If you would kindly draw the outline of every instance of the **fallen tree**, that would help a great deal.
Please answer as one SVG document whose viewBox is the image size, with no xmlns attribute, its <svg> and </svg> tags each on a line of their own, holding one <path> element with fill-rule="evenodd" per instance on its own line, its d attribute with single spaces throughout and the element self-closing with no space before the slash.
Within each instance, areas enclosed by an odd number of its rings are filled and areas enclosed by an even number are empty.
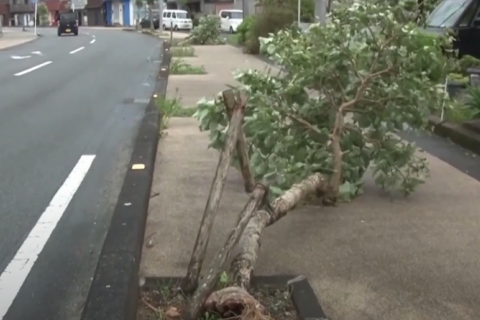
<svg viewBox="0 0 480 320">
<path fill-rule="evenodd" d="M 263 230 L 283 217 L 304 199 L 313 196 L 320 197 L 325 205 L 334 205 L 340 200 L 350 201 L 361 193 L 363 175 L 370 169 L 378 186 L 391 191 L 400 190 L 406 197 L 421 183 L 428 174 L 426 159 L 417 156 L 415 146 L 399 139 L 395 133 L 406 128 L 426 129 L 428 115 L 448 106 L 442 84 L 449 68 L 449 62 L 441 51 L 450 45 L 450 39 L 441 37 L 424 41 L 414 22 L 408 22 L 403 1 L 395 7 L 383 4 L 355 3 L 349 7 L 341 5 L 334 9 L 329 22 L 324 26 L 314 26 L 306 33 L 286 29 L 261 42 L 271 57 L 287 71 L 277 75 L 250 70 L 237 73 L 236 79 L 245 86 L 243 91 L 229 90 L 213 101 L 200 101 L 195 116 L 201 121 L 201 130 L 210 131 L 211 147 L 222 151 L 219 163 L 182 289 L 192 297 L 182 314 L 186 320 L 194 320 L 205 309 L 227 317 L 241 313 L 245 319 L 266 319 L 265 310 L 248 292 L 260 247 Z M 236 224 L 199 285 L 200 273 L 230 162 L 241 170 L 246 192 L 251 195 Z M 238 244 L 239 252 L 230 266 L 231 286 L 212 293 L 233 249 Z"/>
</svg>

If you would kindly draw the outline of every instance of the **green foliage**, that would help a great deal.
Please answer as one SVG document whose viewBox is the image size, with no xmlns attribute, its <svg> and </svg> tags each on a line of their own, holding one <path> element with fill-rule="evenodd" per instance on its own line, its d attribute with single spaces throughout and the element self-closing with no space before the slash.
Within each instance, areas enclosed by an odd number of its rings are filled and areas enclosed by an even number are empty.
<svg viewBox="0 0 480 320">
<path fill-rule="evenodd" d="M 135 6 L 138 8 L 136 9 L 141 9 L 143 6 L 143 0 L 135 0 Z"/>
<path fill-rule="evenodd" d="M 476 68 L 480 67 L 480 59 L 478 59 L 472 56 L 468 55 L 464 55 L 458 62 L 459 68 L 458 72 L 464 75 L 464 76 L 468 76 L 467 70 L 470 68 Z"/>
<path fill-rule="evenodd" d="M 37 12 L 39 19 L 39 25 L 43 26 L 47 24 L 48 24 L 48 9 L 45 3 L 39 3 L 37 7 Z"/>
<path fill-rule="evenodd" d="M 242 22 L 237 28 L 238 39 L 238 43 L 244 45 L 247 39 L 247 33 L 251 30 L 253 23 L 254 25 L 255 16 L 253 15 L 249 15 L 251 16 L 246 17 Z"/>
<path fill-rule="evenodd" d="M 469 82 L 469 77 L 463 74 L 459 73 L 452 73 L 448 74 L 448 80 L 461 84 L 465 84 L 466 86 Z"/>
<path fill-rule="evenodd" d="M 175 59 L 171 61 L 170 70 L 170 74 L 184 75 L 187 74 L 206 74 L 205 70 L 203 66 L 193 66 L 181 59 Z"/>
<path fill-rule="evenodd" d="M 480 119 L 480 88 L 472 86 L 468 88 L 467 89 L 466 105 L 465 106 L 469 113 L 470 119 Z"/>
<path fill-rule="evenodd" d="M 265 6 L 262 8 L 262 12 L 256 15 L 254 20 L 251 23 L 250 29 L 247 31 L 245 45 L 249 54 L 256 54 L 260 53 L 260 38 L 268 36 L 292 25 L 295 20 L 295 15 L 292 11 L 280 6 Z"/>
<path fill-rule="evenodd" d="M 200 18 L 199 23 L 197 27 L 193 29 L 191 34 L 187 41 L 191 44 L 200 45 L 207 45 L 224 44 L 220 37 L 221 33 L 219 28 L 220 20 L 218 16 L 211 15 L 209 16 L 205 16 Z"/>
<path fill-rule="evenodd" d="M 195 51 L 193 47 L 172 47 L 170 52 L 171 52 L 172 57 L 192 57 L 195 55 Z"/>
<path fill-rule="evenodd" d="M 419 34 L 415 23 L 408 20 L 403 2 L 396 6 L 359 2 L 349 6 L 340 4 L 333 8 L 329 21 L 325 26 L 312 26 L 309 32 L 303 33 L 293 29 L 279 31 L 271 38 L 261 40 L 271 59 L 289 71 L 278 74 L 249 70 L 236 73 L 235 79 L 244 85 L 249 95 L 243 127 L 249 146 L 249 154 L 256 179 L 264 178 L 271 182 L 273 193 L 278 194 L 313 173 L 320 172 L 330 178 L 331 187 L 344 199 L 349 200 L 360 192 L 363 176 L 370 167 L 377 185 L 389 190 L 400 190 L 408 196 L 428 173 L 426 160 L 417 156 L 415 146 L 399 139 L 395 133 L 406 128 L 419 129 L 426 128 L 429 114 L 439 112 L 446 99 L 444 88 L 448 62 L 440 47 L 451 45 L 446 37 L 431 38 L 429 46 L 418 40 Z M 200 129 L 210 131 L 211 148 L 221 149 L 228 123 L 219 99 L 212 101 L 200 100 L 195 117 L 201 121 Z M 342 175 L 337 179 L 335 173 Z"/>
</svg>

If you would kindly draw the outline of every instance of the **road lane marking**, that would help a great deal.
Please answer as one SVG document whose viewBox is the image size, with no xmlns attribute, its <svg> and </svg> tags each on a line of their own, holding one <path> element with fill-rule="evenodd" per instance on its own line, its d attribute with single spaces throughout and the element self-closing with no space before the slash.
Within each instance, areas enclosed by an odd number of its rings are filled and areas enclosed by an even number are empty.
<svg viewBox="0 0 480 320">
<path fill-rule="evenodd" d="M 90 41 L 90 45 L 91 44 L 95 43 L 96 39 L 94 39 Z"/>
<path fill-rule="evenodd" d="M 82 155 L 76 165 L 55 195 L 48 206 L 43 213 L 12 260 L 0 276 L 0 320 L 4 318 L 38 257 L 65 211 L 74 195 L 80 186 L 95 159 L 96 155 Z"/>
<path fill-rule="evenodd" d="M 48 65 L 52 63 L 52 61 L 48 61 L 33 67 L 25 70 L 21 72 L 14 74 L 14 76 L 21 76 L 36 70 Z"/>
<path fill-rule="evenodd" d="M 69 53 L 70 54 L 74 54 L 84 49 L 86 47 L 81 47 L 79 48 L 74 50 Z"/>
<path fill-rule="evenodd" d="M 31 58 L 31 55 L 23 56 L 12 55 L 11 58 L 15 60 L 19 60 Z"/>
</svg>

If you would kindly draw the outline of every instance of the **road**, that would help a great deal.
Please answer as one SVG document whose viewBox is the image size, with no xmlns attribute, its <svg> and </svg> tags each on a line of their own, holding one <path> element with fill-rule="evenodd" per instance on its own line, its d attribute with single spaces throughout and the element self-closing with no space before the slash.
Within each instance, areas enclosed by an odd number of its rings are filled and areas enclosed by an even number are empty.
<svg viewBox="0 0 480 320">
<path fill-rule="evenodd" d="M 144 35 L 116 30 L 81 28 L 78 36 L 57 37 L 55 29 L 41 29 L 43 37 L 27 44 L 0 51 L 0 284 L 0 320 L 36 319 L 41 320 L 66 320 L 79 319 L 131 153 L 134 139 L 149 98 L 154 89 L 160 51 L 159 40 Z"/>
</svg>

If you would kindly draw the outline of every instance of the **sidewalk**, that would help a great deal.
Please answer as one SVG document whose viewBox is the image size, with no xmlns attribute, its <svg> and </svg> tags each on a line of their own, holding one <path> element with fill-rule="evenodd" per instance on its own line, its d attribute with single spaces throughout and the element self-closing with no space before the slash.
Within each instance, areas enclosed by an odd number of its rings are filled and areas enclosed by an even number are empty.
<svg viewBox="0 0 480 320">
<path fill-rule="evenodd" d="M 15 29 L 4 28 L 2 31 L 2 34 L 0 34 L 0 50 L 10 48 L 22 44 L 30 42 L 38 38 L 31 32 L 27 31 L 23 31 Z"/>
<path fill-rule="evenodd" d="M 301 207 L 268 229 L 265 234 L 256 271 L 256 275 L 289 274 L 303 274 L 307 276 L 330 320 L 452 320 L 477 320 L 480 313 L 480 272 L 480 214 L 480 183 L 432 155 L 425 154 L 430 163 L 431 178 L 409 198 L 391 198 L 376 187 L 368 175 L 365 180 L 365 193 L 352 204 L 341 204 L 335 208 L 311 205 Z M 159 142 L 152 193 L 158 195 L 151 198 L 141 268 L 141 276 L 183 276 L 186 270 L 219 156 L 215 150 L 207 149 L 209 133 L 200 133 L 196 120 L 189 118 L 171 118 L 167 132 Z M 169 79 L 168 96 L 173 98 L 177 91 L 186 107 L 193 107 L 198 100 L 205 96 L 209 98 L 227 88 L 226 84 L 235 84 L 231 72 L 238 68 L 264 69 L 266 64 L 253 56 L 242 54 L 240 49 L 226 46 L 195 46 L 196 58 L 183 58 L 193 65 L 204 65 L 208 74 L 191 76 L 172 75 Z M 235 219 L 247 200 L 240 172 L 230 169 L 207 257 L 207 264 L 223 242 Z"/>
</svg>

